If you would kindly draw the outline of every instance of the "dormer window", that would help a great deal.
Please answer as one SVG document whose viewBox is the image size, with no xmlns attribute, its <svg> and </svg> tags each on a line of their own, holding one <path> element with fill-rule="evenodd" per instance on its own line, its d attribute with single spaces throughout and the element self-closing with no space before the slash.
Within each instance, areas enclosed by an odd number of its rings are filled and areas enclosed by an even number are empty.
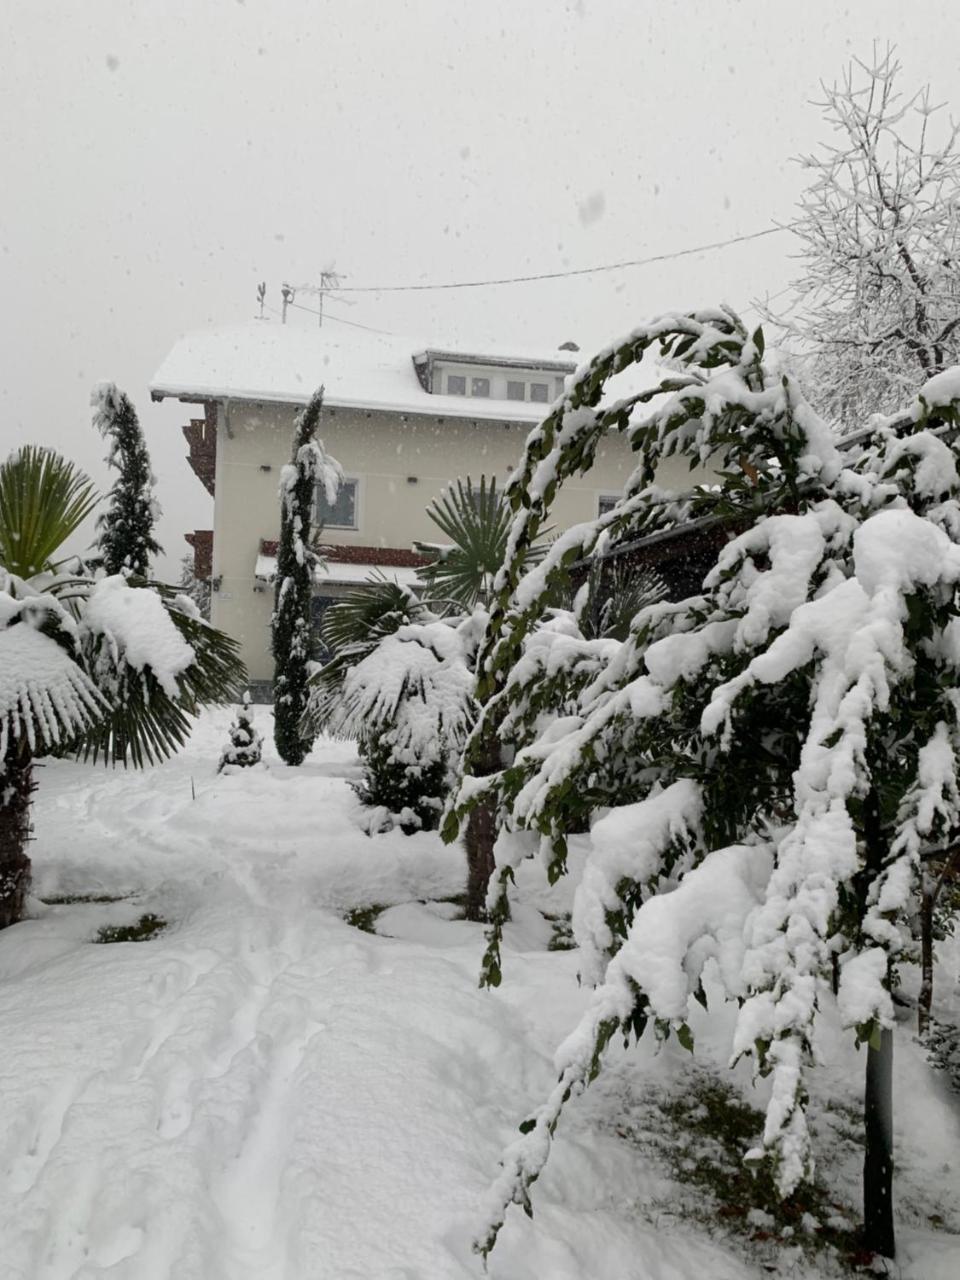
<svg viewBox="0 0 960 1280">
<path fill-rule="evenodd" d="M 507 400 L 520 401 L 525 401 L 525 390 L 526 384 L 522 381 L 507 380 Z"/>
<path fill-rule="evenodd" d="M 532 402 L 545 403 L 549 400 L 549 387 L 547 383 L 541 382 L 530 382 L 530 399 Z"/>
<path fill-rule="evenodd" d="M 451 395 L 466 396 L 466 377 L 462 375 L 447 375 L 447 394 Z"/>
<path fill-rule="evenodd" d="M 490 395 L 490 379 L 486 377 L 475 377 L 471 379 L 471 397 L 484 397 L 488 398 Z"/>
</svg>

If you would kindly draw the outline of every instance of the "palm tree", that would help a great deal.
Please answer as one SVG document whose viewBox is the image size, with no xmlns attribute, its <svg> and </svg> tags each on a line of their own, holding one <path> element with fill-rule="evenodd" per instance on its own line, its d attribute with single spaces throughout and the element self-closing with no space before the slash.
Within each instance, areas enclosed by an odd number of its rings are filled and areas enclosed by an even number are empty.
<svg viewBox="0 0 960 1280">
<path fill-rule="evenodd" d="M 504 560 L 513 514 L 509 505 L 497 490 L 495 477 L 489 481 L 481 474 L 479 486 L 475 486 L 468 476 L 466 483 L 460 480 L 427 508 L 427 515 L 450 540 L 445 544 L 415 542 L 417 550 L 433 558 L 419 573 L 429 597 L 439 595 L 468 611 L 489 601 L 494 579 Z M 528 558 L 529 564 L 537 563 L 546 551 L 542 541 Z"/>
<path fill-rule="evenodd" d="M 112 576 L 94 580 L 81 571 L 66 573 L 67 560 L 54 558 L 99 500 L 88 477 L 52 450 L 26 446 L 0 464 L 0 929 L 21 919 L 31 874 L 27 850 L 35 757 L 57 750 L 72 749 L 90 758 L 140 767 L 168 757 L 190 735 L 190 717 L 203 703 L 232 700 L 246 677 L 233 640 L 208 626 L 176 589 L 134 577 Z"/>
<path fill-rule="evenodd" d="M 449 761 L 458 754 L 476 711 L 471 691 L 461 672 L 473 673 L 476 650 L 497 571 L 505 559 L 513 513 L 492 479 L 481 476 L 478 485 L 460 480 L 427 508 L 427 514 L 447 540 L 443 543 L 415 543 L 417 550 L 431 559 L 418 573 L 424 585 L 423 597 L 378 575 L 325 612 L 321 636 L 335 656 L 312 676 L 307 715 L 312 730 L 355 735 L 367 768 L 367 795 L 396 794 L 396 777 L 407 776 L 411 782 L 404 803 L 423 817 L 424 805 L 432 807 L 431 822 L 436 823 L 436 790 L 446 790 Z M 467 915 L 474 920 L 483 916 L 486 887 L 492 867 L 492 828 L 484 824 L 486 812 L 480 803 L 471 814 L 465 840 L 468 865 Z M 350 676 L 369 668 L 374 687 L 386 684 L 371 664 L 379 650 L 398 679 L 395 698 L 368 697 L 368 685 Z M 407 738 L 406 701 L 424 710 L 413 718 L 434 724 L 436 733 L 419 753 Z M 544 557 L 546 547 L 542 539 L 532 547 L 526 562 L 531 566 Z M 446 629 L 462 649 L 459 663 L 451 658 L 449 643 L 442 643 Z M 491 768 L 500 761 L 498 744 L 490 744 Z M 393 642 L 402 627 L 403 644 Z M 440 643 L 445 657 L 437 656 Z"/>
</svg>

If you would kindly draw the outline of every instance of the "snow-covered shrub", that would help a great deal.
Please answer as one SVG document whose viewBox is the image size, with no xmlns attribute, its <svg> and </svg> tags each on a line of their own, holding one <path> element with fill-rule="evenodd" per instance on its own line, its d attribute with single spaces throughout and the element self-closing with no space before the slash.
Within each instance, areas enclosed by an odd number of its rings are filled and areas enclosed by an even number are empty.
<svg viewBox="0 0 960 1280">
<path fill-rule="evenodd" d="M 407 624 L 383 638 L 354 665 L 346 667 L 335 697 L 327 699 L 323 724 L 330 733 L 357 739 L 366 770 L 360 797 L 368 804 L 385 807 L 394 815 L 406 811 L 405 827 L 435 829 L 448 790 L 451 770 L 458 757 L 473 718 L 473 657 L 485 615 L 476 614 L 452 621 L 439 619 Z"/>
<path fill-rule="evenodd" d="M 933 378 L 902 415 L 875 423 L 870 443 L 843 455 L 790 376 L 766 367 L 761 332 L 749 335 L 733 312 L 723 310 L 661 316 L 593 359 L 534 433 L 507 492 L 516 514 L 477 666 L 482 710 L 465 751 L 464 776 L 443 827 L 450 839 L 473 807 L 486 802 L 502 832 L 531 833 L 553 879 L 565 872 L 566 834 L 590 824 L 593 839 L 572 915 L 583 975 L 596 989 L 586 1014 L 557 1052 L 558 1084 L 506 1153 L 476 1245 L 489 1252 L 510 1202 L 527 1206 L 565 1101 L 596 1076 L 611 1038 L 653 1031 L 693 1047 L 687 1013 L 707 967 L 740 1009 L 732 1049 L 772 1082 L 763 1143 L 751 1158 L 770 1156 L 784 1195 L 812 1171 L 804 1080 L 834 958 L 840 967 L 839 1012 L 868 1050 L 865 1206 L 868 1245 L 883 1254 L 893 1252 L 889 1138 L 894 974 L 912 954 L 910 931 L 924 857 L 960 836 L 958 681 L 960 665 L 960 483 L 954 456 L 942 437 L 960 426 L 960 369 Z M 623 528 L 658 532 L 707 514 L 740 532 L 723 548 L 699 595 L 677 603 L 655 602 L 635 616 L 626 640 L 586 649 L 574 636 L 555 658 L 572 673 L 584 663 L 583 684 L 556 675 L 557 688 L 576 690 L 558 717 L 544 694 L 536 626 L 568 563 L 596 553 Z M 565 478 L 586 472 L 609 429 L 627 431 L 640 461 L 614 510 L 560 536 L 541 565 L 524 574 L 520 560 Z M 485 981 L 500 982 L 499 929 L 515 862 L 531 849 L 530 838 L 498 840 Z M 682 368 L 643 393 L 599 407 L 607 380 L 655 347 Z M 725 485 L 676 496 L 654 486 L 659 461 L 679 453 L 724 474 Z M 507 746 L 507 764 L 491 772 L 487 746 L 493 736 Z"/>
<path fill-rule="evenodd" d="M 253 713 L 249 691 L 245 691 L 242 702 L 229 729 L 229 739 L 222 749 L 217 772 L 221 772 L 225 766 L 248 767 L 260 763 L 262 754 L 262 737 L 253 722 Z"/>
<path fill-rule="evenodd" d="M 421 572 L 425 598 L 380 576 L 326 611 L 321 632 L 334 657 L 313 675 L 307 718 L 312 728 L 356 737 L 366 773 L 360 796 L 368 804 L 408 815 L 400 825 L 435 827 L 448 791 L 452 764 L 462 745 L 464 727 L 472 718 L 473 659 L 485 616 L 478 612 L 489 597 L 493 578 L 506 552 L 511 513 L 494 481 L 481 476 L 478 484 L 459 480 L 427 509 L 427 514 L 450 542 L 415 545 L 431 559 Z M 487 874 L 476 868 L 469 841 L 467 851 L 471 882 L 481 876 L 480 890 L 469 895 L 468 912 L 483 905 Z M 546 550 L 538 539 L 525 552 L 525 563 L 535 564 Z M 382 697 L 376 697 L 379 678 L 389 669 Z"/>
</svg>

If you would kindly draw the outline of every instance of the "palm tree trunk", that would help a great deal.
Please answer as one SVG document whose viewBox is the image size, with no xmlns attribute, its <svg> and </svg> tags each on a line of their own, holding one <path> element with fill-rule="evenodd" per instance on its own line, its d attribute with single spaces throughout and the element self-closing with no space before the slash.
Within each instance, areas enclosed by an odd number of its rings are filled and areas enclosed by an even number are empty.
<svg viewBox="0 0 960 1280">
<path fill-rule="evenodd" d="M 30 803 L 35 784 L 33 777 L 33 761 L 26 743 L 13 739 L 11 734 L 0 765 L 0 928 L 4 928 L 22 919 L 25 898 L 30 885 L 30 859 L 25 852 L 30 830 Z"/>
</svg>

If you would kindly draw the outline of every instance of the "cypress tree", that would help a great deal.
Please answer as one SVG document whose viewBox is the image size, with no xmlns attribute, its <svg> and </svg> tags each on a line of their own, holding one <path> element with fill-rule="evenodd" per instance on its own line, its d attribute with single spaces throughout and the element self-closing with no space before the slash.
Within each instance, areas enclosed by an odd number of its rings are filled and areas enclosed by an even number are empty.
<svg viewBox="0 0 960 1280">
<path fill-rule="evenodd" d="M 135 409 L 129 398 L 112 383 L 103 383 L 95 388 L 91 400 L 94 410 L 94 424 L 109 443 L 107 464 L 120 472 L 110 492 L 108 509 L 97 520 L 97 552 L 92 562 L 111 575 L 121 573 L 145 578 L 149 576 L 149 558 L 162 552 L 152 533 L 160 510 L 153 494 L 154 477 L 151 470 L 149 455 Z"/>
<path fill-rule="evenodd" d="M 311 541 L 311 521 L 317 483 L 323 483 L 328 501 L 334 502 L 342 475 L 339 465 L 327 455 L 316 435 L 322 411 L 323 390 L 321 386 L 295 421 L 292 461 L 282 469 L 280 486 L 281 520 L 272 629 L 272 645 L 275 663 L 274 702 L 274 739 L 280 758 L 289 765 L 300 765 L 313 744 L 313 734 L 302 720 L 307 706 L 311 639 L 311 599 L 318 558 Z"/>
</svg>

